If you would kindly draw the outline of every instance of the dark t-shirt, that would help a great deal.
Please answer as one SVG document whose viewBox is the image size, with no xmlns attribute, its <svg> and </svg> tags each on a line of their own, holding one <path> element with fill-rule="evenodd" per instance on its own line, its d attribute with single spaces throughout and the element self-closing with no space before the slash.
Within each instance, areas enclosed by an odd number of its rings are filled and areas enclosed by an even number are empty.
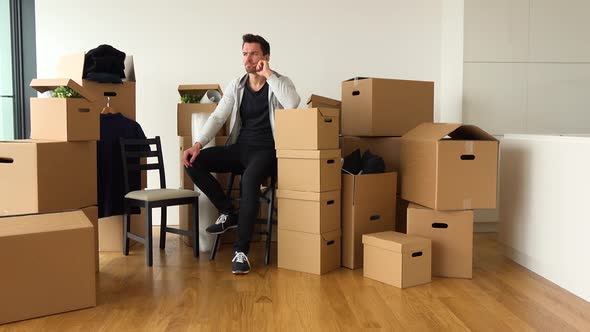
<svg viewBox="0 0 590 332">
<path fill-rule="evenodd" d="M 246 146 L 260 148 L 267 148 L 274 149 L 275 144 L 269 117 L 269 88 L 267 83 L 257 92 L 252 91 L 249 86 L 249 82 L 246 82 L 246 86 L 240 107 L 240 115 L 242 124 L 237 143 Z"/>
</svg>

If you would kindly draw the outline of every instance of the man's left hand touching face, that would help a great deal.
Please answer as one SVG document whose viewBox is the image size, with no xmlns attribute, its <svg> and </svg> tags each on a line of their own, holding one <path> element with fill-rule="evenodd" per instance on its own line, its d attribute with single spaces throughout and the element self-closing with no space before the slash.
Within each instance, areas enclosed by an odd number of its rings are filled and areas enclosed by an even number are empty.
<svg viewBox="0 0 590 332">
<path fill-rule="evenodd" d="M 268 60 L 260 60 L 257 65 L 256 68 L 256 72 L 267 79 L 273 74 L 272 70 L 270 69 L 269 62 Z"/>
</svg>

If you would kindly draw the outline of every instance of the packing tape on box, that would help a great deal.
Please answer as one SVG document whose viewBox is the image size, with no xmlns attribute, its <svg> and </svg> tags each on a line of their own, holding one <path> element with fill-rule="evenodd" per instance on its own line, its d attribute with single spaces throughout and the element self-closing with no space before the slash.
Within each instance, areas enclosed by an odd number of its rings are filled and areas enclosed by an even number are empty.
<svg viewBox="0 0 590 332">
<path fill-rule="evenodd" d="M 471 210 L 472 208 L 472 199 L 470 198 L 468 198 L 463 200 L 463 210 Z"/>
<path fill-rule="evenodd" d="M 465 152 L 463 153 L 467 154 L 472 155 L 474 154 L 474 141 L 465 141 L 465 148 L 464 146 Z"/>
</svg>

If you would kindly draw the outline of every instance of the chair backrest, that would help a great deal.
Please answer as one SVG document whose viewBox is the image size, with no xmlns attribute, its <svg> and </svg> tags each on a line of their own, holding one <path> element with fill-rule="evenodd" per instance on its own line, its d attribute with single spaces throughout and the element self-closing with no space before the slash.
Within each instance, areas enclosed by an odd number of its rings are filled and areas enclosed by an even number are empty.
<svg viewBox="0 0 590 332">
<path fill-rule="evenodd" d="M 132 139 L 120 138 L 120 142 L 124 175 L 125 193 L 130 192 L 129 179 L 129 175 L 138 172 L 152 170 L 159 170 L 160 188 L 166 188 L 164 165 L 162 153 L 160 137 L 156 136 L 155 138 L 141 139 Z M 151 157 L 156 157 L 156 163 L 141 163 L 141 158 L 148 158 Z M 151 150 L 150 145 L 155 145 L 155 151 Z"/>
</svg>

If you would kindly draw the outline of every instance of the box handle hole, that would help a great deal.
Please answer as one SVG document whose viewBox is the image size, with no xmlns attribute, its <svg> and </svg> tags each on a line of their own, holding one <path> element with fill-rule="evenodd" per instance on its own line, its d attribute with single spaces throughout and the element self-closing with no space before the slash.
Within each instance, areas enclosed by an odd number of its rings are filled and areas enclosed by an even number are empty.
<svg viewBox="0 0 590 332">
<path fill-rule="evenodd" d="M 432 229 L 433 228 L 445 229 L 448 228 L 448 224 L 444 223 L 433 223 L 432 225 Z"/>
<path fill-rule="evenodd" d="M 331 159 L 329 160 L 327 160 L 327 164 L 334 164 L 335 162 L 335 160 Z"/>
<path fill-rule="evenodd" d="M 356 96 L 360 95 L 360 91 L 353 91 L 352 94 L 354 96 Z"/>
<path fill-rule="evenodd" d="M 331 118 L 324 118 L 324 122 L 328 123 L 332 123 L 333 121 L 333 119 Z"/>
<path fill-rule="evenodd" d="M 90 109 L 84 108 L 82 109 L 78 109 L 79 112 L 84 113 L 89 113 L 90 111 Z"/>
<path fill-rule="evenodd" d="M 421 252 L 416 252 L 412 253 L 412 257 L 419 257 L 423 255 L 424 254 L 420 251 Z"/>
<path fill-rule="evenodd" d="M 333 200 L 329 200 L 328 202 L 327 200 L 327 205 L 332 205 L 336 202 Z"/>
<path fill-rule="evenodd" d="M 460 159 L 463 160 L 475 160 L 475 155 L 470 154 L 468 155 L 461 155 Z"/>
<path fill-rule="evenodd" d="M 379 215 L 372 215 L 374 216 L 370 216 L 369 220 L 372 221 L 376 221 L 381 219 L 381 216 Z"/>
<path fill-rule="evenodd" d="M 329 241 L 327 243 L 328 247 L 330 245 L 332 245 L 336 242 L 333 240 Z"/>
<path fill-rule="evenodd" d="M 14 159 L 10 158 L 4 158 L 0 157 L 0 163 L 10 164 L 14 162 Z"/>
<path fill-rule="evenodd" d="M 110 97 L 114 97 L 118 95 L 117 94 L 116 92 L 104 92 L 104 96 Z"/>
</svg>

